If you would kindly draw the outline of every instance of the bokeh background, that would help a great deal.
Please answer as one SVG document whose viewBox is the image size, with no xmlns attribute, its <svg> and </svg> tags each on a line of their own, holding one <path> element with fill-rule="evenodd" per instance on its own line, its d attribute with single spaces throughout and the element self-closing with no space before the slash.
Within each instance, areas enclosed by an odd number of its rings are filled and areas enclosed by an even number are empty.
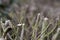
<svg viewBox="0 0 60 40">
<path fill-rule="evenodd" d="M 6 40 L 60 40 L 60 0 L 2 0 L 4 1 L 0 0 L 0 38 L 4 38 Z"/>
</svg>

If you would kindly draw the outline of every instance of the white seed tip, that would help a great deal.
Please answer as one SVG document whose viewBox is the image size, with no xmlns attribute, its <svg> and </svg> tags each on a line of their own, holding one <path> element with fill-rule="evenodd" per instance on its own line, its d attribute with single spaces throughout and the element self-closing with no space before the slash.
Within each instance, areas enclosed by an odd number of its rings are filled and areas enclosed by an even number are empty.
<svg viewBox="0 0 60 40">
<path fill-rule="evenodd" d="M 40 16 L 40 13 L 38 13 L 38 16 Z"/>
<path fill-rule="evenodd" d="M 58 28 L 57 31 L 58 33 L 60 30 L 60 28 Z"/>
<path fill-rule="evenodd" d="M 4 38 L 0 38 L 0 40 L 6 40 Z"/>
<path fill-rule="evenodd" d="M 7 23 L 11 21 L 9 20 L 4 21 Z"/>
<path fill-rule="evenodd" d="M 49 19 L 47 17 L 43 19 L 45 20 L 45 21 Z"/>
<path fill-rule="evenodd" d="M 59 17 L 57 17 L 56 20 L 59 20 Z"/>
<path fill-rule="evenodd" d="M 24 26 L 26 24 L 21 24 Z"/>
<path fill-rule="evenodd" d="M 23 24 L 17 24 L 17 26 L 21 26 Z"/>
<path fill-rule="evenodd" d="M 26 24 L 22 23 L 24 24 L 17 24 L 17 26 L 24 26 Z"/>
<path fill-rule="evenodd" d="M 5 22 L 5 26 L 6 25 L 10 23 L 10 20 L 6 20 Z"/>
</svg>

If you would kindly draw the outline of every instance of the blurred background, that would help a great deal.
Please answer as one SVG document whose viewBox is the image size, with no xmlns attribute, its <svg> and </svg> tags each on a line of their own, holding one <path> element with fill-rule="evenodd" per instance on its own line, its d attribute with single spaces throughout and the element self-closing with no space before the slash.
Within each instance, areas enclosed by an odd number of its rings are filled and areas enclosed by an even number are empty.
<svg viewBox="0 0 60 40">
<path fill-rule="evenodd" d="M 0 0 L 0 39 L 3 40 L 1 39 L 8 40 L 60 40 L 60 0 Z"/>
</svg>

